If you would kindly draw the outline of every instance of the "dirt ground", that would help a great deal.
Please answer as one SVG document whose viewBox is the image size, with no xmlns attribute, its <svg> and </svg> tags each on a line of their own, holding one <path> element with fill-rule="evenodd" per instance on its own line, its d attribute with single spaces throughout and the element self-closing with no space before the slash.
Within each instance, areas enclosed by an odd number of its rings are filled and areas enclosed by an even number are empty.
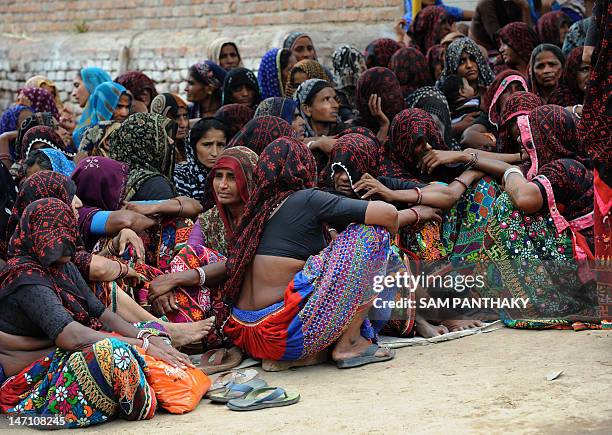
<svg viewBox="0 0 612 435">
<path fill-rule="evenodd" d="M 144 422 L 116 421 L 80 431 L 86 433 L 152 434 L 241 433 L 285 433 L 289 434 L 336 433 L 382 434 L 393 433 L 596 433 L 612 433 L 612 331 L 522 331 L 503 329 L 486 334 L 480 334 L 438 344 L 399 349 L 395 360 L 350 370 L 340 370 L 329 364 L 261 375 L 269 384 L 300 392 L 302 399 L 298 404 L 288 407 L 241 413 L 233 412 L 221 405 L 213 405 L 205 400 L 191 413 L 179 416 L 160 412 L 152 420 Z M 556 370 L 564 370 L 563 374 L 554 381 L 546 381 L 546 374 Z"/>
</svg>

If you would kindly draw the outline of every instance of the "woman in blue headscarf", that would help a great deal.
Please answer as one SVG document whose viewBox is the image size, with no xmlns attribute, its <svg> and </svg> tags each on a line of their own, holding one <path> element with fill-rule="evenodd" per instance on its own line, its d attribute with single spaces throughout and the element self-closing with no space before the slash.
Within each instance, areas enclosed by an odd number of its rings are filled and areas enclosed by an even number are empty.
<svg viewBox="0 0 612 435">
<path fill-rule="evenodd" d="M 85 107 L 91 94 L 92 94 L 98 85 L 105 82 L 111 82 L 112 78 L 109 73 L 98 67 L 87 67 L 80 70 L 79 74 L 74 78 L 71 96 L 74 100 L 76 100 L 81 108 Z"/>
<path fill-rule="evenodd" d="M 288 77 L 290 70 L 293 66 L 297 62 L 292 52 L 288 49 L 281 49 L 273 48 L 266 53 L 262 58 L 258 72 L 258 79 L 263 99 L 274 97 L 281 97 L 285 95 L 285 91 L 284 87 Z"/>
<path fill-rule="evenodd" d="M 88 102 L 82 114 L 78 124 L 73 134 L 73 140 L 76 147 L 79 148 L 81 140 L 86 130 L 102 121 L 114 120 L 118 122 L 123 122 L 129 115 L 132 98 L 125 87 L 115 82 L 104 82 L 97 86 L 89 98 Z M 81 151 L 90 151 L 88 150 L 78 150 Z"/>
<path fill-rule="evenodd" d="M 70 177 L 75 168 L 74 162 L 70 160 L 61 152 L 55 149 L 49 148 L 44 148 L 42 149 L 33 150 L 29 155 L 25 162 L 25 175 L 28 177 L 37 172 L 44 170 L 51 170 L 66 176 Z"/>
</svg>

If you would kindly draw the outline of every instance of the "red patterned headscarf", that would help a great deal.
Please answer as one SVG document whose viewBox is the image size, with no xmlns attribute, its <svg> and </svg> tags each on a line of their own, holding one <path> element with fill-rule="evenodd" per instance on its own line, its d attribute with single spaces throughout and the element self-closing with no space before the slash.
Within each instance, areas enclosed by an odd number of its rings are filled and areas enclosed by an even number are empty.
<svg viewBox="0 0 612 435">
<path fill-rule="evenodd" d="M 26 207 L 9 245 L 9 260 L 0 277 L 0 301 L 25 285 L 40 285 L 49 287 L 54 290 L 64 307 L 77 322 L 94 329 L 99 329 L 103 326 L 99 319 L 89 316 L 86 302 L 80 294 L 77 285 L 66 271 L 66 266 L 56 266 L 55 262 L 63 256 L 73 256 L 76 251 L 76 244 L 78 236 L 76 218 L 70 206 L 58 199 L 48 198 L 35 201 Z"/>
<path fill-rule="evenodd" d="M 423 86 L 433 85 L 433 81 L 429 71 L 427 60 L 423 54 L 418 50 L 412 47 L 407 47 L 396 51 L 389 63 L 389 67 L 395 74 L 401 86 L 403 95 L 406 97 L 415 90 Z"/>
<path fill-rule="evenodd" d="M 228 148 L 238 146 L 243 146 L 253 150 L 256 154 L 260 155 L 266 147 L 276 139 L 283 136 L 295 138 L 295 134 L 290 124 L 281 118 L 273 116 L 263 116 L 251 120 L 239 131 L 228 145 Z"/>
<path fill-rule="evenodd" d="M 443 57 L 445 49 L 444 45 L 440 44 L 436 44 L 429 48 L 426 54 L 426 58 L 430 73 L 430 74 L 433 79 L 437 79 L 435 73 L 436 65 L 441 65 L 440 73 L 441 75 L 444 65 L 444 61 Z"/>
<path fill-rule="evenodd" d="M 556 159 L 568 158 L 579 161 L 590 168 L 590 161 L 583 151 L 577 135 L 575 122 L 572 114 L 560 106 L 550 105 L 545 105 L 535 109 L 527 116 L 519 116 L 517 122 L 520 132 L 522 145 L 529 155 L 529 160 L 522 165 L 523 172 L 529 181 L 536 176 L 540 168 Z"/>
<path fill-rule="evenodd" d="M 446 35 L 439 35 L 439 27 L 445 20 L 452 24 L 452 18 L 447 13 L 443 6 L 427 6 L 417 14 L 410 27 L 409 33 L 422 53 L 427 53 L 428 49 L 434 45 L 439 43 L 441 38 Z"/>
<path fill-rule="evenodd" d="M 520 148 L 512 137 L 510 129 L 511 121 L 522 115 L 528 115 L 532 110 L 543 105 L 542 99 L 537 95 L 530 92 L 521 91 L 513 93 L 507 100 L 500 114 L 500 122 L 497 141 L 497 151 L 501 153 L 517 153 Z"/>
<path fill-rule="evenodd" d="M 528 88 L 525 77 L 519 72 L 514 70 L 505 70 L 497 75 L 485 94 L 483 98 L 482 108 L 487 111 L 489 120 L 493 124 L 497 126 L 499 123 L 501 108 L 497 108 L 497 102 L 500 96 L 511 83 L 516 82 L 521 84 L 523 91 L 527 91 Z"/>
<path fill-rule="evenodd" d="M 223 290 L 225 297 L 234 302 L 240 292 L 246 269 L 251 264 L 261 239 L 265 225 L 271 214 L 289 195 L 297 191 L 314 187 L 316 183 L 316 165 L 313 155 L 305 145 L 291 137 L 280 137 L 266 147 L 260 156 L 254 174 L 255 189 L 245 207 L 243 216 L 233 238 L 229 244 L 229 254 L 226 266 L 228 277 Z"/>
<path fill-rule="evenodd" d="M 150 95 L 150 100 L 149 107 L 153 100 L 158 94 L 153 80 L 143 73 L 139 71 L 129 71 L 117 77 L 114 81 L 124 86 L 128 91 L 130 91 L 134 98 L 138 99 L 141 94 L 148 91 Z"/>
<path fill-rule="evenodd" d="M 400 84 L 393 72 L 387 68 L 381 67 L 375 67 L 367 70 L 359 79 L 357 85 L 355 98 L 356 106 L 360 113 L 365 126 L 373 131 L 378 131 L 379 126 L 377 122 L 370 112 L 368 104 L 371 95 L 376 94 L 382 98 L 382 110 L 390 121 L 405 107 Z"/>
<path fill-rule="evenodd" d="M 254 109 L 246 105 L 242 104 L 232 103 L 223 106 L 216 111 L 215 117 L 222 121 L 225 125 L 227 129 L 227 135 L 228 133 L 227 141 L 230 142 L 233 137 L 254 117 L 255 113 Z"/>
<path fill-rule="evenodd" d="M 537 23 L 537 30 L 540 41 L 540 43 L 549 43 L 561 47 L 563 43 L 560 38 L 560 28 L 563 23 L 569 23 L 569 19 L 562 11 L 558 10 L 556 11 L 551 11 L 544 14 L 540 17 Z"/>
<path fill-rule="evenodd" d="M 530 59 L 532 51 L 539 43 L 537 34 L 535 32 L 530 26 L 522 22 L 512 22 L 501 28 L 498 34 L 499 39 L 512 48 L 522 60 L 528 63 Z"/>
<path fill-rule="evenodd" d="M 441 136 L 438 128 L 434 120 L 426 111 L 416 108 L 402 110 L 394 119 L 391 124 L 389 137 L 385 143 L 385 152 L 379 175 L 413 181 L 424 178 L 417 166 L 418 162 L 413 156 L 415 147 L 420 139 L 424 138 L 434 149 L 443 150 L 449 150 Z"/>
<path fill-rule="evenodd" d="M 389 67 L 389 63 L 391 58 L 396 52 L 402 48 L 402 45 L 393 39 L 385 38 L 381 38 L 375 40 L 368 45 L 366 49 L 366 64 L 368 68 L 379 67 Z"/>
<path fill-rule="evenodd" d="M 331 180 L 333 184 L 333 177 L 336 170 L 342 169 L 347 173 L 351 186 L 361 179 L 362 175 L 368 173 L 374 177 L 378 177 L 378 165 L 380 148 L 378 142 L 367 136 L 355 133 L 349 133 L 338 138 L 333 148 L 330 156 L 331 168 Z"/>
<path fill-rule="evenodd" d="M 577 104 L 582 104 L 585 96 L 584 92 L 579 89 L 577 79 L 576 77 L 580 68 L 584 46 L 573 48 L 573 50 L 567 56 L 559 87 L 552 93 L 548 100 L 549 104 L 553 104 L 565 107 Z"/>
</svg>

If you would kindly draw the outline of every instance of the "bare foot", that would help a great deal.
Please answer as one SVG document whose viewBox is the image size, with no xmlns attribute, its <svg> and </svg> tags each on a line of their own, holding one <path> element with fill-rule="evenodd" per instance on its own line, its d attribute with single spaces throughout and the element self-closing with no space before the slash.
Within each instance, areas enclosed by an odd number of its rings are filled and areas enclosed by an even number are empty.
<svg viewBox="0 0 612 435">
<path fill-rule="evenodd" d="M 332 352 L 332 359 L 335 361 L 347 360 L 355 357 L 362 356 L 366 350 L 372 343 L 368 340 L 360 336 L 358 339 L 350 342 L 346 341 L 344 342 L 338 341 Z M 392 354 L 393 350 L 381 346 L 375 353 L 374 356 L 379 357 L 384 357 Z"/>
<path fill-rule="evenodd" d="M 173 347 L 184 346 L 201 340 L 208 335 L 214 323 L 215 317 L 213 316 L 201 321 L 186 323 L 163 323 L 163 326 L 166 327 L 171 337 Z"/>
<path fill-rule="evenodd" d="M 290 368 L 297 367 L 311 366 L 312 365 L 320 364 L 328 360 L 328 353 L 327 349 L 309 357 L 300 360 L 292 361 L 288 361 L 262 360 L 262 370 L 269 372 L 275 372 L 287 370 Z"/>
<path fill-rule="evenodd" d="M 433 325 L 423 318 L 417 316 L 415 323 L 415 328 L 416 334 L 422 337 L 426 338 L 430 338 L 445 334 L 449 332 L 446 326 L 442 325 Z"/>
<path fill-rule="evenodd" d="M 484 323 L 478 320 L 465 319 L 467 320 L 445 320 L 441 323 L 446 326 L 450 332 L 459 331 L 479 327 L 484 326 Z"/>
</svg>

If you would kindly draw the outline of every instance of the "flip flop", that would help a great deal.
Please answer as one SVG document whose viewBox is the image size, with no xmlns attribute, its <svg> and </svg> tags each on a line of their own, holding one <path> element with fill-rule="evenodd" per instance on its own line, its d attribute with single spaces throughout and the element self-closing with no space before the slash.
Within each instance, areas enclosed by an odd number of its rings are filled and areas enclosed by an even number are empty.
<svg viewBox="0 0 612 435">
<path fill-rule="evenodd" d="M 235 346 L 229 349 L 220 349 L 210 350 L 202 354 L 198 368 L 208 375 L 229 370 L 239 365 L 242 361 L 243 357 L 243 352 L 237 347 Z"/>
<path fill-rule="evenodd" d="M 241 384 L 246 383 L 258 377 L 259 373 L 254 369 L 234 369 L 219 374 L 212 384 L 205 396 L 207 398 L 211 395 L 220 393 L 226 390 L 229 383 Z"/>
<path fill-rule="evenodd" d="M 230 382 L 222 393 L 212 394 L 208 397 L 212 402 L 221 403 L 227 403 L 231 400 L 244 398 L 252 391 L 267 387 L 266 381 L 262 379 L 254 379 L 248 382 L 240 384 Z"/>
<path fill-rule="evenodd" d="M 395 351 L 391 349 L 384 347 L 382 348 L 389 350 L 389 355 L 381 356 L 375 356 L 376 352 L 382 347 L 376 344 L 372 344 L 359 356 L 343 360 L 338 360 L 336 363 L 338 368 L 342 369 L 359 367 L 367 364 L 387 361 L 393 359 L 395 355 Z"/>
<path fill-rule="evenodd" d="M 300 395 L 297 393 L 288 393 L 283 389 L 279 387 L 267 387 L 254 390 L 247 394 L 245 398 L 235 399 L 229 401 L 226 406 L 234 411 L 249 411 L 261 409 L 285 406 L 291 405 L 297 403 L 300 399 Z"/>
</svg>

